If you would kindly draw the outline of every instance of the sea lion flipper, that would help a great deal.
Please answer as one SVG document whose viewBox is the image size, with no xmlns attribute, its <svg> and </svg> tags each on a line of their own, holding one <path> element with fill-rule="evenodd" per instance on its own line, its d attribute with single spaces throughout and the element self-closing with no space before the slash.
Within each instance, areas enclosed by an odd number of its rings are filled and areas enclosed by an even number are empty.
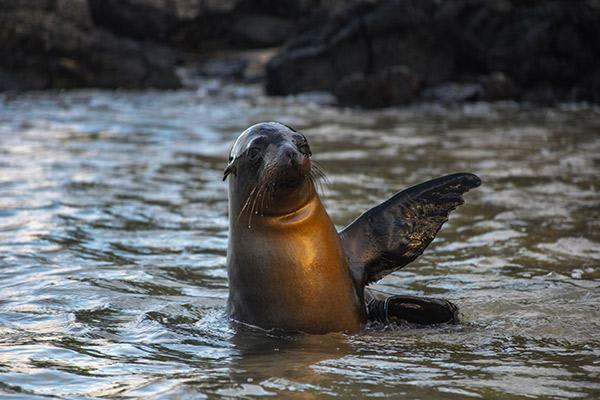
<svg viewBox="0 0 600 400">
<path fill-rule="evenodd" d="M 427 325 L 431 324 L 448 323 L 459 323 L 459 310 L 457 306 L 448 300 L 437 298 L 421 297 L 406 295 L 392 295 L 371 289 L 365 288 L 365 299 L 367 310 L 368 320 L 372 322 L 377 322 L 387 324 L 391 322 L 396 322 L 403 321 Z"/>
<path fill-rule="evenodd" d="M 469 190 L 480 185 L 481 181 L 476 175 L 468 173 L 456 173 L 427 181 L 400 192 L 381 204 L 365 212 L 339 234 L 356 284 L 362 287 L 408 264 L 418 257 L 432 241 L 441 227 L 448 219 L 448 214 L 464 201 L 462 195 Z"/>
</svg>

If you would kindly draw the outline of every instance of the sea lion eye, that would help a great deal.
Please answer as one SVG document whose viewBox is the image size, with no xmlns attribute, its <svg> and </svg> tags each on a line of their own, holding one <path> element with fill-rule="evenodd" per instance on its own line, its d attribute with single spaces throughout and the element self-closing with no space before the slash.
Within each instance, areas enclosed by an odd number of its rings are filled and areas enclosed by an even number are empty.
<svg viewBox="0 0 600 400">
<path fill-rule="evenodd" d="M 253 161 L 257 160 L 259 158 L 261 151 L 259 147 L 253 146 L 248 149 L 248 158 Z"/>
</svg>

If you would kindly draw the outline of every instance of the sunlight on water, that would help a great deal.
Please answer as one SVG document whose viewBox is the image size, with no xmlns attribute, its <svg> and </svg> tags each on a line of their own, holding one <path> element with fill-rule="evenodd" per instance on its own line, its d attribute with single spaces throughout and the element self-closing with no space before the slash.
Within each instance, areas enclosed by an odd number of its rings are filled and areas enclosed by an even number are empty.
<svg viewBox="0 0 600 400">
<path fill-rule="evenodd" d="M 600 396 L 600 113 L 597 108 L 573 105 L 545 109 L 506 104 L 478 104 L 449 108 L 432 105 L 376 111 L 337 109 L 315 102 L 319 97 L 266 98 L 253 86 L 225 86 L 216 91 L 132 92 L 82 91 L 0 96 L 0 392 L 11 398 L 58 397 L 196 398 L 220 396 L 313 398 L 319 395 L 424 398 L 594 398 Z M 456 211 L 431 247 L 418 261 L 376 284 L 388 292 L 446 297 L 461 305 L 463 324 L 422 328 L 413 326 L 370 327 L 359 335 L 292 335 L 280 337 L 230 325 L 224 313 L 226 299 L 227 193 L 221 178 L 230 144 L 245 127 L 262 120 L 278 120 L 305 132 L 330 181 L 322 196 L 332 219 L 340 228 L 399 189 L 445 173 L 469 170 L 481 176 L 484 185 L 466 196 L 466 204 Z"/>
</svg>

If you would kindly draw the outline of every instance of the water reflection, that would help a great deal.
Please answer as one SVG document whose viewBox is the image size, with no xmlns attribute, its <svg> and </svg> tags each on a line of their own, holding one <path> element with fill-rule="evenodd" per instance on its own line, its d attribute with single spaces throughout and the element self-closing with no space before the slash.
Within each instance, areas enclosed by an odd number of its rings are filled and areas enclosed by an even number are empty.
<svg viewBox="0 0 600 400">
<path fill-rule="evenodd" d="M 314 102 L 318 97 L 265 98 L 255 87 L 227 86 L 218 91 L 34 93 L 0 98 L 0 391 L 10 398 L 32 398 L 36 396 L 160 398 L 281 395 L 302 398 L 367 396 L 421 398 L 595 398 L 600 392 L 600 291 L 600 197 L 597 177 L 600 172 L 600 111 L 593 107 L 568 105 L 552 109 L 531 109 L 513 104 L 478 104 L 448 109 L 434 105 L 376 111 L 336 109 Z M 377 284 L 384 291 L 447 297 L 462 306 L 464 324 L 423 328 L 413 326 L 371 327 L 358 335 L 277 335 L 231 326 L 224 313 L 226 297 L 227 195 L 221 176 L 229 146 L 241 130 L 257 121 L 277 119 L 305 131 L 316 158 L 330 176 L 322 198 L 335 223 L 340 227 L 401 188 L 444 173 L 463 170 L 479 173 L 485 184 L 467 196 L 467 205 L 457 211 L 422 258 L 407 268 Z"/>
</svg>

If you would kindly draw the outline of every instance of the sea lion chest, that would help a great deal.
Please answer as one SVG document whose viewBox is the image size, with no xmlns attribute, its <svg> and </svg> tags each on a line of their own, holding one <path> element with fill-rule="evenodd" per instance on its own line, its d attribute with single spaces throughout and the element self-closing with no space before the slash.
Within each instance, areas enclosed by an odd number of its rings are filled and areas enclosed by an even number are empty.
<svg viewBox="0 0 600 400">
<path fill-rule="evenodd" d="M 297 211 L 283 216 L 253 216 L 252 220 L 242 218 L 230 224 L 230 236 L 228 250 L 228 269 L 230 292 L 228 304 L 229 311 L 233 319 L 267 328 L 304 331 L 310 333 L 321 333 L 333 331 L 358 331 L 364 321 L 364 310 L 353 283 L 337 232 L 318 198 Z"/>
</svg>

